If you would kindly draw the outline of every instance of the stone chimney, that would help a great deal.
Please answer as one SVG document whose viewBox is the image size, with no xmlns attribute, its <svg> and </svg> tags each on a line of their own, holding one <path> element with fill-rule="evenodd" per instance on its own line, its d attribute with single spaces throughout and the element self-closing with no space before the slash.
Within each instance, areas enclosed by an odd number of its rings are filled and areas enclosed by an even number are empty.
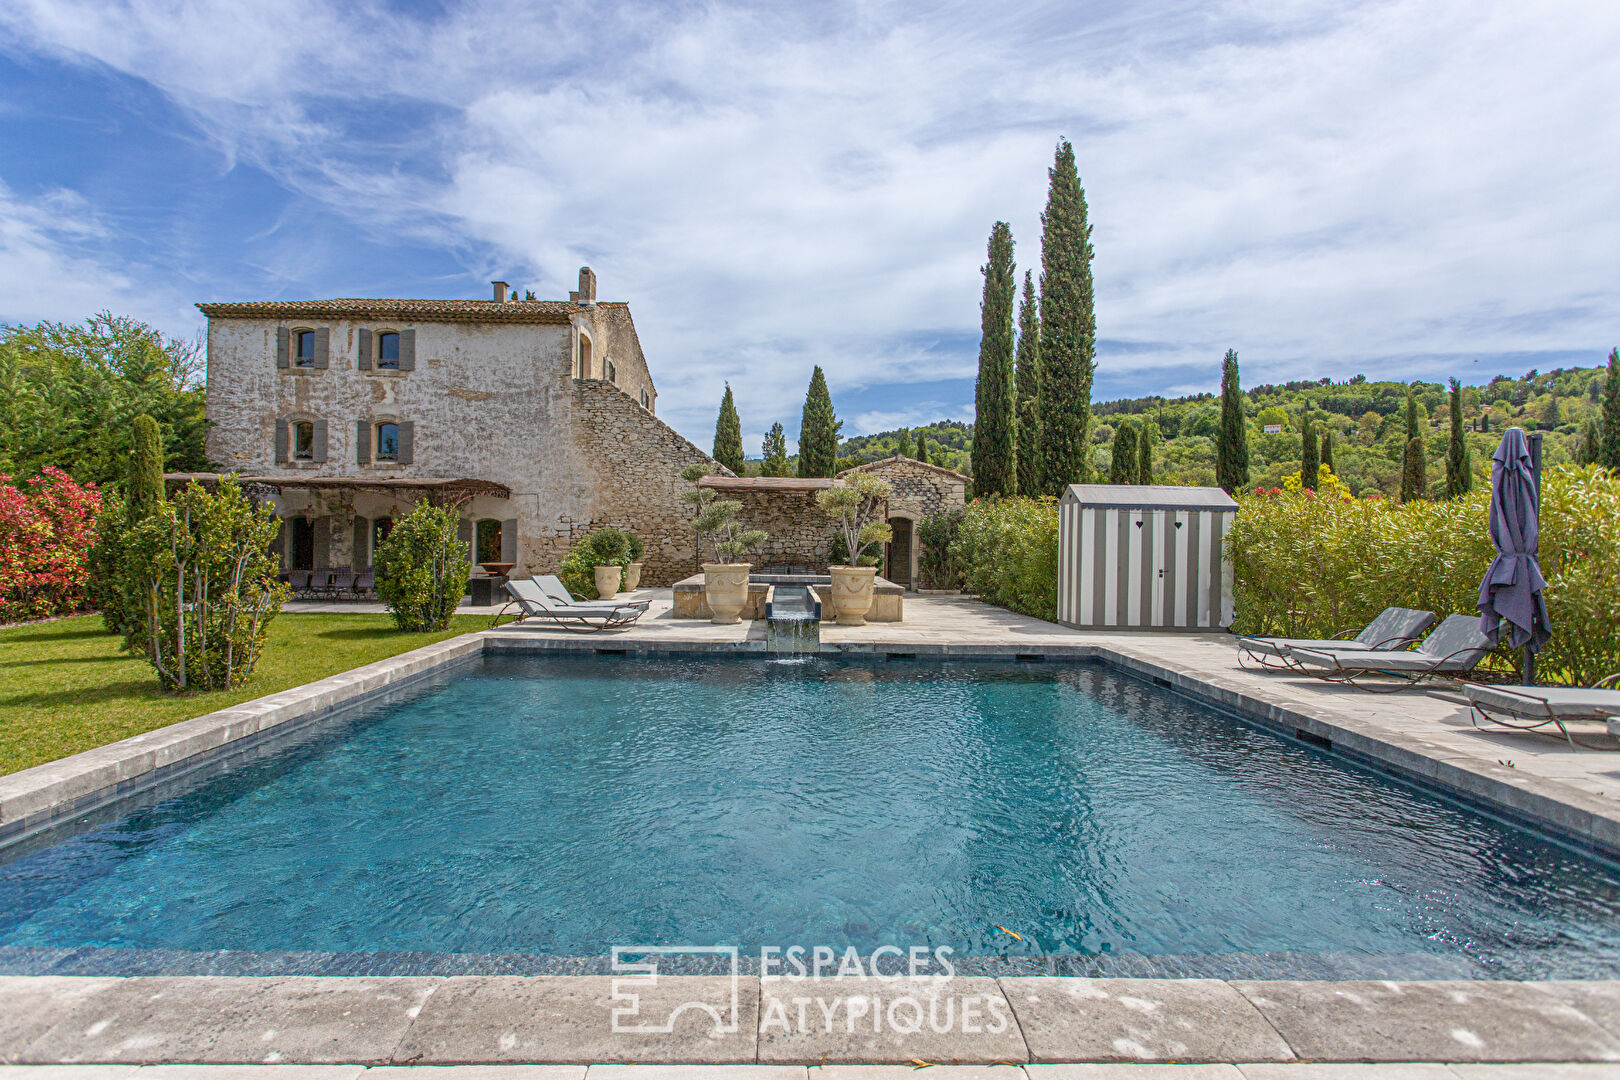
<svg viewBox="0 0 1620 1080">
<path fill-rule="evenodd" d="M 578 288 L 578 302 L 586 306 L 595 305 L 597 297 L 597 287 L 596 276 L 591 268 L 587 266 L 582 266 L 579 271 Z"/>
<path fill-rule="evenodd" d="M 507 282 L 503 281 L 492 281 L 493 291 L 493 301 L 499 303 L 508 301 L 508 292 L 509 286 Z"/>
</svg>

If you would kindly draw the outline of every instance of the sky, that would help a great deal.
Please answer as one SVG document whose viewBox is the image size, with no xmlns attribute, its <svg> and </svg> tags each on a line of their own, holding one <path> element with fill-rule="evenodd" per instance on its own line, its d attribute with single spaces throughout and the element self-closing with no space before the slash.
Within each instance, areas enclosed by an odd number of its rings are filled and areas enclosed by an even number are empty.
<svg viewBox="0 0 1620 1080">
<path fill-rule="evenodd" d="M 668 423 L 707 448 L 724 382 L 734 389 L 750 454 L 774 420 L 794 437 L 812 365 L 824 367 L 846 436 L 972 414 L 985 243 L 996 219 L 1012 224 L 1020 270 L 1039 267 L 1039 220 L 1056 140 L 1072 140 L 1094 227 L 1098 351 L 1094 399 L 1215 390 L 1225 349 L 1238 349 L 1246 384 L 1305 378 L 1487 378 L 1599 362 L 1620 337 L 1620 7 L 1612 0 L 1200 0 L 1065 0 L 1055 3 L 617 3 L 148 0 L 9 0 L 0 7 L 0 321 L 79 320 L 107 308 L 188 338 L 203 326 L 195 302 L 349 296 L 487 298 L 492 278 L 552 299 L 566 297 L 583 263 L 597 270 L 601 298 L 629 301 Z"/>
</svg>

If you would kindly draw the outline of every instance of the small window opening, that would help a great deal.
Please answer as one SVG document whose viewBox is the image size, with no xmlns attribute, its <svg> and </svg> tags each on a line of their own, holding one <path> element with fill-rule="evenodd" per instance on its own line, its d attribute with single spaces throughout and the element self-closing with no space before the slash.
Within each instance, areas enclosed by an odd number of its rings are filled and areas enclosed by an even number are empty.
<svg viewBox="0 0 1620 1080">
<path fill-rule="evenodd" d="M 607 363 L 607 372 L 609 381 L 614 385 L 618 385 L 616 364 L 610 360 Z"/>
<path fill-rule="evenodd" d="M 643 388 L 640 393 L 640 399 L 642 407 L 650 410 L 650 400 L 648 392 Z"/>
<path fill-rule="evenodd" d="M 295 460 L 313 460 L 314 446 L 314 426 L 312 422 L 298 422 L 294 427 L 295 435 L 294 456 Z"/>
<path fill-rule="evenodd" d="M 377 452 L 376 457 L 378 461 L 396 461 L 398 457 L 398 425 L 393 423 L 382 423 L 377 426 Z"/>
<path fill-rule="evenodd" d="M 304 367 L 313 366 L 315 361 L 315 332 L 311 330 L 304 330 L 296 332 L 296 362 L 298 366 Z"/>
<path fill-rule="evenodd" d="M 378 336 L 378 360 L 377 365 L 379 369 L 399 370 L 399 353 L 400 335 L 395 332 L 385 332 Z"/>
<path fill-rule="evenodd" d="M 372 546 L 373 558 L 391 532 L 394 523 L 392 517 L 385 517 L 372 520 Z"/>
</svg>

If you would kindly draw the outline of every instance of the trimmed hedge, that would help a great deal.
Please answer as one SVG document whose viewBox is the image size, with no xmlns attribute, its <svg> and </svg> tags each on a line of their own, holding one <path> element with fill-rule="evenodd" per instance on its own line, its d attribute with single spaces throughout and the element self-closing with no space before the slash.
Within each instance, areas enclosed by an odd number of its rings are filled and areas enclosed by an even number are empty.
<svg viewBox="0 0 1620 1080">
<path fill-rule="evenodd" d="M 967 505 L 949 549 L 951 558 L 961 570 L 965 588 L 987 602 L 1052 622 L 1056 620 L 1058 529 L 1058 501 L 1051 497 L 984 497 Z"/>
<path fill-rule="evenodd" d="M 1479 585 L 1495 553 L 1488 533 L 1489 491 L 1485 488 L 1451 501 L 1395 503 L 1381 498 L 1354 499 L 1334 480 L 1318 492 L 1272 489 L 1239 496 L 1240 509 L 1227 545 L 1235 570 L 1236 632 L 1317 638 L 1364 625 L 1388 605 L 1423 608 L 1441 615 L 1476 612 Z M 1538 679 L 1586 686 L 1620 669 L 1620 478 L 1598 467 L 1557 466 L 1543 474 L 1540 555 L 1553 636 L 1538 657 Z M 1494 662 L 1517 669 L 1518 651 L 1502 648 Z"/>
</svg>

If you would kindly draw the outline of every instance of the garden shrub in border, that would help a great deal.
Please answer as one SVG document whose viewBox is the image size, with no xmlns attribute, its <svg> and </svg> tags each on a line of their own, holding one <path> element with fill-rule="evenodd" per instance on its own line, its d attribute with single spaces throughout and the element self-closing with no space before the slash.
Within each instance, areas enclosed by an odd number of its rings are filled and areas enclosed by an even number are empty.
<svg viewBox="0 0 1620 1080">
<path fill-rule="evenodd" d="M 84 606 L 95 520 L 102 498 L 95 484 L 80 485 L 60 469 L 48 467 L 21 488 L 12 484 L 10 476 L 0 472 L 0 623 L 45 618 L 78 611 Z"/>
<path fill-rule="evenodd" d="M 375 554 L 375 570 L 378 598 L 386 605 L 401 631 L 428 632 L 446 629 L 468 587 L 471 569 L 466 544 L 458 539 L 458 517 L 454 510 L 421 501 L 396 523 Z"/>
<path fill-rule="evenodd" d="M 950 545 L 950 555 L 962 570 L 965 587 L 990 603 L 1039 618 L 1055 622 L 1057 597 L 1058 507 L 1056 498 L 1040 497 L 977 498 L 964 509 L 956 538 Z"/>
</svg>

